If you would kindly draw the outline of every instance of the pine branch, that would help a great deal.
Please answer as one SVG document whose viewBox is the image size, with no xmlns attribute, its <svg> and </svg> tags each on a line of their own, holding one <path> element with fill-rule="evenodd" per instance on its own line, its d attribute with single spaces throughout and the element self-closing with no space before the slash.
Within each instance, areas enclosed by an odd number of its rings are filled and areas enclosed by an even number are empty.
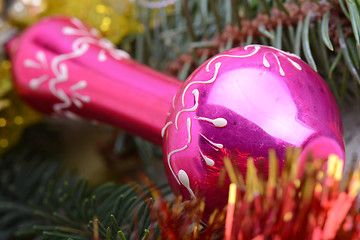
<svg viewBox="0 0 360 240">
<path fill-rule="evenodd" d="M 116 239 L 120 235 L 128 239 L 138 238 L 149 234 L 146 229 L 150 228 L 151 219 L 150 210 L 153 203 L 149 188 L 145 186 L 130 184 L 120 186 L 113 183 L 106 183 L 97 187 L 89 186 L 86 180 L 77 178 L 74 174 L 60 174 L 60 162 L 49 159 L 20 143 L 18 149 L 14 149 L 3 156 L 0 162 L 0 239 L 9 239 L 15 236 L 19 238 L 48 239 L 92 239 L 97 235 L 102 239 Z"/>
<path fill-rule="evenodd" d="M 217 0 L 201 1 L 187 1 L 178 1 L 173 10 L 160 9 L 156 11 L 140 8 L 140 17 L 145 23 L 151 11 L 155 24 L 154 28 L 146 28 L 144 33 L 138 35 L 137 39 L 144 39 L 142 48 L 132 48 L 129 40 L 121 46 L 133 52 L 135 56 L 142 55 L 141 60 L 155 68 L 162 69 L 171 74 L 184 79 L 197 67 L 210 57 L 229 48 L 251 44 L 259 44 L 270 45 L 297 54 L 307 61 L 326 80 L 340 105 L 352 104 L 356 99 L 360 103 L 359 91 L 360 87 L 360 32 L 359 4 L 352 0 L 327 1 L 323 0 L 317 1 L 304 0 L 300 1 L 281 0 L 267 1 L 221 1 Z M 164 11 L 170 12 L 167 16 Z M 343 78 L 345 74 L 347 78 Z"/>
<path fill-rule="evenodd" d="M 168 191 L 167 187 L 157 188 L 146 179 L 142 181 L 144 185 L 130 184 L 120 186 L 113 183 L 105 183 L 97 187 L 89 186 L 86 180 L 79 179 L 73 174 L 59 172 L 60 163 L 47 157 L 33 146 L 22 142 L 18 147 L 4 155 L 0 163 L 0 239 L 7 239 L 56 239 L 76 239 L 80 240 L 91 239 L 121 240 L 134 239 L 210 239 L 229 239 L 230 235 L 237 236 L 241 235 L 247 238 L 276 236 L 280 239 L 306 239 L 315 234 L 334 235 L 336 239 L 352 239 L 360 233 L 359 224 L 360 220 L 355 200 L 359 192 L 360 184 L 359 169 L 352 171 L 340 182 L 344 162 L 333 155 L 329 158 L 326 172 L 324 172 L 323 161 L 316 161 L 310 157 L 305 165 L 303 174 L 298 173 L 301 169 L 297 163 L 300 151 L 292 149 L 287 153 L 284 168 L 279 169 L 274 150 L 269 153 L 269 178 L 265 180 L 263 172 L 258 173 L 252 159 L 248 158 L 246 180 L 235 170 L 229 159 L 224 159 L 226 171 L 221 170 L 220 179 L 224 179 L 226 173 L 236 187 L 230 193 L 236 192 L 236 201 L 231 200 L 227 208 L 215 211 L 207 218 L 203 218 L 206 207 L 203 199 L 183 202 L 181 197 L 173 201 L 169 201 L 167 196 L 162 196 L 162 190 Z M 307 231 L 303 232 L 299 226 L 306 226 Z M 335 214 L 341 210 L 341 217 Z M 201 221 L 206 219 L 206 225 Z M 342 205 L 342 200 L 347 203 Z M 235 204 L 233 209 L 230 204 Z"/>
</svg>

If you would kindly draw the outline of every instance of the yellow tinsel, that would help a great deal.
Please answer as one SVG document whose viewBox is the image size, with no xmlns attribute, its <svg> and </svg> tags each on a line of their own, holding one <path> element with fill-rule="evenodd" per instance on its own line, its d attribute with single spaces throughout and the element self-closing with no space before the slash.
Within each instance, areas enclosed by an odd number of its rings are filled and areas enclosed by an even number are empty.
<svg viewBox="0 0 360 240">
<path fill-rule="evenodd" d="M 2 59 L 0 61 L 0 154 L 8 149 L 17 142 L 20 137 L 23 130 L 29 125 L 39 121 L 41 119 L 40 115 L 25 105 L 18 97 L 13 88 L 10 75 L 10 61 Z"/>
<path fill-rule="evenodd" d="M 117 44 L 127 35 L 141 31 L 142 27 L 137 17 L 135 4 L 128 0 L 46 0 L 15 0 L 9 10 L 10 14 L 9 16 L 12 23 L 19 26 L 26 27 L 34 23 L 43 17 L 55 15 L 62 15 L 76 17 L 82 20 L 91 26 L 99 30 L 103 36 L 107 38 L 114 43 Z"/>
</svg>

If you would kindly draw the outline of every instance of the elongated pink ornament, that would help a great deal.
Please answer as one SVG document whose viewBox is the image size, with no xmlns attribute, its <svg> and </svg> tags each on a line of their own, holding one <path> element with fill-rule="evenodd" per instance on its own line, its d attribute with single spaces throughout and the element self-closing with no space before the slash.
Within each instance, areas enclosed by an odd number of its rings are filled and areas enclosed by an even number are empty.
<svg viewBox="0 0 360 240">
<path fill-rule="evenodd" d="M 178 90 L 181 84 L 178 80 L 154 70 L 133 60 L 126 52 L 117 49 L 107 40 L 102 38 L 96 30 L 89 27 L 76 18 L 56 17 L 43 20 L 23 32 L 20 36 L 15 38 L 8 43 L 7 48 L 11 59 L 16 87 L 21 97 L 34 108 L 44 113 L 73 118 L 77 119 L 81 117 L 108 123 L 145 138 L 159 145 L 162 140 L 160 136 L 172 99 Z"/>
<path fill-rule="evenodd" d="M 42 112 L 71 117 L 84 117 L 109 123 L 146 138 L 159 145 L 163 136 L 164 162 L 170 184 L 175 193 L 183 195 L 185 199 L 205 197 L 207 205 L 206 215 L 216 208 L 225 206 L 227 199 L 229 179 L 219 188 L 218 181 L 220 170 L 223 166 L 223 158 L 227 156 L 234 160 L 241 173 L 246 174 L 246 161 L 249 156 L 254 158 L 256 166 L 268 169 L 268 150 L 274 148 L 280 161 L 279 166 L 283 165 L 286 146 L 303 147 L 303 152 L 299 161 L 303 162 L 309 152 L 318 158 L 326 158 L 331 152 L 344 159 L 344 150 L 341 119 L 336 103 L 327 85 L 315 71 L 295 55 L 266 46 L 252 45 L 233 49 L 212 57 L 195 71 L 180 88 L 182 82 L 135 62 L 124 52 L 115 49 L 108 41 L 101 39 L 96 31 L 87 27 L 78 19 L 58 18 L 51 18 L 34 25 L 7 45 L 13 65 L 13 72 L 19 94 L 31 105 Z"/>
</svg>

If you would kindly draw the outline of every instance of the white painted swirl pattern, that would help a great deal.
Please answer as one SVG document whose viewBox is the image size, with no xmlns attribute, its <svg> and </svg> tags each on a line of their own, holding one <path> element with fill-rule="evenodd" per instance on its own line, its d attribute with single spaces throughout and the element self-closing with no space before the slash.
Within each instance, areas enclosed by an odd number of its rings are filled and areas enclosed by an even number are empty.
<svg viewBox="0 0 360 240">
<path fill-rule="evenodd" d="M 62 102 L 53 104 L 53 109 L 56 114 L 63 115 L 73 118 L 78 118 L 75 114 L 67 110 L 73 104 L 78 108 L 82 108 L 84 103 L 89 103 L 91 100 L 90 96 L 83 96 L 78 91 L 87 87 L 87 82 L 84 80 L 80 80 L 69 88 L 70 95 L 66 94 L 64 90 L 58 86 L 58 84 L 69 80 L 68 66 L 64 61 L 80 57 L 85 54 L 88 50 L 91 44 L 99 46 L 100 48 L 98 59 L 101 62 L 107 59 L 106 53 L 118 60 L 130 57 L 126 52 L 116 49 L 107 39 L 99 39 L 99 32 L 95 29 L 88 30 L 79 19 L 73 18 L 72 17 L 71 22 L 75 27 L 71 26 L 65 26 L 62 30 L 62 34 L 69 36 L 79 36 L 72 44 L 73 52 L 65 53 L 54 57 L 49 64 L 43 51 L 36 51 L 35 60 L 31 59 L 24 59 L 24 66 L 27 68 L 32 68 L 44 70 L 48 70 L 50 68 L 54 77 L 50 77 L 48 74 L 44 74 L 36 78 L 30 79 L 29 86 L 32 90 L 37 90 L 44 82 L 48 81 L 48 86 L 51 93 Z"/>
<path fill-rule="evenodd" d="M 173 121 L 168 121 L 162 130 L 162 137 L 164 137 L 165 132 L 169 130 L 170 126 L 175 128 L 174 132 L 177 133 L 179 129 L 182 125 L 179 125 L 179 119 L 182 114 L 188 112 L 194 112 L 199 108 L 200 88 L 196 88 L 191 92 L 194 97 L 195 103 L 192 107 L 186 108 L 185 98 L 189 96 L 188 92 L 191 87 L 197 84 L 213 84 L 219 76 L 220 69 L 223 63 L 224 62 L 218 61 L 223 58 L 242 58 L 240 59 L 250 58 L 261 52 L 262 56 L 262 63 L 265 68 L 270 68 L 271 64 L 269 58 L 273 59 L 278 67 L 279 75 L 284 76 L 286 74 L 281 64 L 284 59 L 296 69 L 300 71 L 303 70 L 301 66 L 296 60 L 300 58 L 294 54 L 288 53 L 271 47 L 263 47 L 259 45 L 249 45 L 243 49 L 252 51 L 243 55 L 220 54 L 209 60 L 205 67 L 206 72 L 210 72 L 210 65 L 215 62 L 213 75 L 210 79 L 202 81 L 191 81 L 187 84 L 179 97 L 182 97 L 177 101 L 181 101 L 181 107 L 177 112 L 173 113 L 174 117 Z M 188 149 L 192 140 L 191 121 L 194 120 L 206 122 L 217 128 L 225 128 L 228 124 L 226 119 L 220 116 L 215 118 L 211 118 L 204 116 L 199 116 L 192 113 L 191 117 L 187 117 L 186 121 L 188 138 L 186 144 L 182 147 L 171 151 L 167 156 L 168 165 L 173 176 L 179 185 L 183 185 L 188 191 L 192 198 L 195 198 L 194 192 L 191 187 L 191 176 L 183 169 L 179 169 L 177 176 L 171 166 L 172 156 L 175 154 Z M 214 151 L 219 151 L 225 147 L 222 143 L 215 142 L 216 140 L 211 140 L 202 133 L 198 133 L 201 138 L 208 144 L 209 144 Z M 208 167 L 213 167 L 216 163 L 212 158 L 204 154 L 200 147 L 198 146 L 199 155 L 204 162 Z M 175 105 L 175 95 L 172 104 L 173 111 L 176 109 Z M 276 52 L 267 51 L 266 48 L 270 48 Z M 265 51 L 259 51 L 264 49 Z M 181 159 L 175 159 L 178 161 Z"/>
</svg>

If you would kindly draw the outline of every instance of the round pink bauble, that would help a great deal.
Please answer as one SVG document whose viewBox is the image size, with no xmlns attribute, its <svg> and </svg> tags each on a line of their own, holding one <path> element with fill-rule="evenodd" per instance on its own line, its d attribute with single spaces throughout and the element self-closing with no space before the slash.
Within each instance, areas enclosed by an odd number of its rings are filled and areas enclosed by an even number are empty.
<svg viewBox="0 0 360 240">
<path fill-rule="evenodd" d="M 205 197 L 207 215 L 216 208 L 222 208 L 227 201 L 229 178 L 221 188 L 218 183 L 220 170 L 224 167 L 223 160 L 225 156 L 234 160 L 241 173 L 245 176 L 247 159 L 253 156 L 256 166 L 264 166 L 265 174 L 268 168 L 268 150 L 274 149 L 280 161 L 279 166 L 283 165 L 286 147 L 303 147 L 303 154 L 312 151 L 316 157 L 327 157 L 330 153 L 334 153 L 344 160 L 344 148 L 342 138 L 342 127 L 340 115 L 335 101 L 327 85 L 313 69 L 295 55 L 267 46 L 251 45 L 244 47 L 232 49 L 211 58 L 191 74 L 176 95 L 165 126 L 163 130 L 164 163 L 171 186 L 175 193 L 183 195 L 185 199 Z M 302 155 L 300 162 L 306 156 Z"/>
</svg>

